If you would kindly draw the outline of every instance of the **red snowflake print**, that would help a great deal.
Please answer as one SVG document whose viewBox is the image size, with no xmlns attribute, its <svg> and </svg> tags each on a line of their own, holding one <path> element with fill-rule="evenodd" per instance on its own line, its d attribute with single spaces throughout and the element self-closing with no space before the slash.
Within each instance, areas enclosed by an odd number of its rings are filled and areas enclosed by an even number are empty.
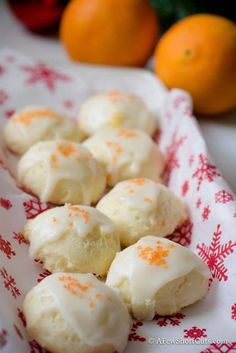
<svg viewBox="0 0 236 353">
<path fill-rule="evenodd" d="M 235 352 L 236 348 L 236 342 L 231 342 L 233 343 L 224 343 L 218 344 L 212 343 L 208 348 L 203 351 L 199 352 L 202 353 L 226 353 Z"/>
<path fill-rule="evenodd" d="M 13 232 L 13 235 L 14 233 L 13 239 L 17 240 L 17 241 L 19 245 L 24 244 L 28 244 L 27 240 L 24 238 L 23 233 L 20 232 L 16 233 L 18 232 Z"/>
<path fill-rule="evenodd" d="M 39 345 L 35 340 L 31 340 L 30 342 L 29 340 L 30 352 L 31 353 L 49 353 Z"/>
<path fill-rule="evenodd" d="M 3 267 L 4 268 L 0 269 L 0 275 L 3 277 L 4 281 L 4 286 L 7 290 L 11 292 L 12 296 L 16 299 L 17 297 L 21 295 L 21 294 L 20 290 L 16 287 L 16 283 L 14 278 L 8 274 L 7 270 Z"/>
<path fill-rule="evenodd" d="M 6 92 L 4 90 L 0 89 L 0 105 L 2 105 L 8 100 L 8 96 Z"/>
<path fill-rule="evenodd" d="M 196 200 L 196 208 L 199 209 L 201 207 L 202 203 L 202 202 L 201 198 L 198 198 L 197 202 Z"/>
<path fill-rule="evenodd" d="M 167 156 L 167 160 L 164 173 L 164 178 L 167 183 L 168 183 L 172 172 L 174 171 L 172 170 L 179 168 L 180 166 L 179 159 L 177 155 L 180 148 L 183 144 L 187 137 L 188 136 L 182 136 L 178 138 L 176 136 L 176 132 L 175 132 L 172 137 L 170 145 L 167 148 L 166 152 Z"/>
<path fill-rule="evenodd" d="M 201 153 L 198 157 L 199 164 L 195 172 L 193 173 L 192 178 L 197 178 L 198 182 L 197 183 L 197 191 L 199 191 L 204 180 L 205 180 L 210 183 L 214 181 L 215 177 L 220 176 L 220 174 L 215 165 L 211 164 L 208 159 L 207 157 L 202 154 Z"/>
<path fill-rule="evenodd" d="M 43 203 L 38 199 L 31 199 L 29 200 L 24 202 L 23 205 L 25 210 L 26 218 L 28 219 L 32 219 L 34 218 L 41 213 L 51 208 L 50 207 L 50 206 L 44 203 Z"/>
<path fill-rule="evenodd" d="M 190 117 L 191 115 L 192 117 L 192 112 L 193 114 L 192 109 L 189 105 L 186 105 L 184 109 L 183 114 Z"/>
<path fill-rule="evenodd" d="M 6 347 L 7 341 L 8 332 L 4 329 L 3 328 L 0 332 L 0 349 L 4 347 L 5 345 Z"/>
<path fill-rule="evenodd" d="M 13 55 L 9 55 L 6 57 L 6 61 L 10 63 L 10 62 L 14 62 L 15 61 L 15 57 Z"/>
<path fill-rule="evenodd" d="M 224 264 L 224 260 L 231 254 L 234 252 L 234 248 L 236 247 L 236 243 L 231 240 L 225 244 L 221 245 L 220 243 L 222 232 L 220 223 L 219 225 L 218 223 L 216 231 L 213 234 L 212 239 L 210 245 L 206 245 L 205 243 L 197 244 L 198 254 L 202 259 L 208 266 L 211 272 L 212 276 L 212 280 L 217 279 L 220 281 L 228 281 L 227 271 L 228 271 Z"/>
<path fill-rule="evenodd" d="M 26 321 L 25 316 L 22 310 L 18 308 L 17 309 L 17 315 L 21 322 L 24 327 L 26 327 Z"/>
<path fill-rule="evenodd" d="M 137 334 L 137 330 L 142 326 L 143 326 L 143 323 L 140 321 L 135 321 L 137 322 L 133 323 L 131 330 L 131 333 L 129 335 L 129 341 L 133 341 L 144 342 L 146 341 L 146 338 L 141 336 Z"/>
<path fill-rule="evenodd" d="M 231 308 L 231 318 L 234 320 L 236 320 L 236 303 L 234 303 Z"/>
<path fill-rule="evenodd" d="M 68 99 L 69 100 L 65 100 L 63 103 L 64 107 L 68 109 L 72 109 L 74 106 L 74 102 L 73 101 Z"/>
<path fill-rule="evenodd" d="M 172 234 L 167 236 L 168 239 L 178 243 L 184 246 L 189 246 L 191 242 L 192 232 L 193 224 L 190 220 L 186 220 L 180 227 L 175 230 Z"/>
<path fill-rule="evenodd" d="M 171 111 L 166 111 L 165 113 L 165 117 L 169 120 L 170 120 L 172 116 L 170 112 Z"/>
<path fill-rule="evenodd" d="M 182 313 L 178 313 L 172 316 L 160 316 L 156 315 L 154 319 L 155 321 L 156 319 L 156 325 L 158 325 L 160 327 L 165 327 L 170 325 L 171 326 L 180 326 L 181 324 L 181 320 L 182 320 L 187 316 Z"/>
<path fill-rule="evenodd" d="M 215 201 L 216 203 L 220 203 L 224 204 L 226 203 L 234 200 L 234 195 L 230 193 L 225 190 L 221 190 L 216 193 L 215 194 Z"/>
<path fill-rule="evenodd" d="M 13 327 L 16 333 L 21 340 L 24 340 L 24 338 L 20 330 L 16 324 L 13 324 Z"/>
<path fill-rule="evenodd" d="M 38 284 L 40 282 L 45 278 L 50 275 L 51 275 L 51 272 L 47 270 L 43 271 L 45 272 L 40 273 L 39 278 L 37 280 Z"/>
<path fill-rule="evenodd" d="M 191 154 L 188 161 L 189 167 L 191 167 L 194 162 L 195 158 L 194 160 L 194 156 L 195 155 Z"/>
<path fill-rule="evenodd" d="M 7 257 L 9 259 L 10 259 L 14 256 L 16 255 L 15 251 L 12 250 L 12 246 L 10 242 L 4 239 L 2 235 L 0 233 L 0 251 L 4 253 Z"/>
<path fill-rule="evenodd" d="M 12 206 L 12 204 L 10 200 L 4 198 L 0 198 L 0 206 L 6 209 L 7 210 L 9 210 Z"/>
<path fill-rule="evenodd" d="M 209 218 L 209 216 L 211 212 L 210 206 L 209 205 L 205 207 L 204 208 L 202 214 L 202 220 L 203 222 L 208 220 Z"/>
<path fill-rule="evenodd" d="M 70 77 L 55 70 L 49 67 L 42 63 L 39 63 L 34 66 L 23 66 L 22 68 L 25 72 L 29 73 L 29 77 L 25 83 L 28 84 L 35 84 L 39 82 L 43 82 L 48 89 L 48 90 L 52 92 L 55 91 L 57 81 L 61 81 L 63 82 L 71 80 L 71 78 Z"/>
<path fill-rule="evenodd" d="M 10 109 L 6 111 L 5 110 L 5 115 L 7 118 L 11 118 L 11 116 L 15 113 L 15 109 Z"/>
<path fill-rule="evenodd" d="M 4 69 L 1 65 L 0 67 L 0 76 L 3 75 L 4 71 Z"/>
<path fill-rule="evenodd" d="M 186 180 L 183 184 L 181 189 L 181 193 L 183 197 L 184 196 L 188 193 L 189 189 L 189 181 Z"/>
<path fill-rule="evenodd" d="M 175 109 L 177 108 L 182 104 L 180 103 L 186 102 L 186 97 L 184 96 L 180 96 L 182 95 L 178 96 L 173 100 L 173 106 Z"/>
<path fill-rule="evenodd" d="M 184 332 L 185 332 L 184 337 L 187 338 L 197 339 L 200 338 L 207 337 L 206 330 L 205 328 L 201 329 L 195 326 L 193 326 L 193 327 L 189 329 L 185 329 Z"/>
</svg>

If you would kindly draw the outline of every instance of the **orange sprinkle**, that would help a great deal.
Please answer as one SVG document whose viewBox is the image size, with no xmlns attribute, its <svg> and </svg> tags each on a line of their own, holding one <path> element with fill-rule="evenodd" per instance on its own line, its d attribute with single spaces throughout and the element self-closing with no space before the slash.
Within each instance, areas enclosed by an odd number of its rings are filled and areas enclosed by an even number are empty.
<svg viewBox="0 0 236 353">
<path fill-rule="evenodd" d="M 118 142 L 114 142 L 109 140 L 109 141 L 106 142 L 106 145 L 111 148 L 114 149 L 115 152 L 119 154 L 123 152 L 123 148 L 121 146 Z"/>
<path fill-rule="evenodd" d="M 107 300 L 112 301 L 112 299 L 111 295 L 108 295 L 107 298 Z"/>
<path fill-rule="evenodd" d="M 113 156 L 112 159 L 112 163 L 116 163 L 118 158 L 116 157 L 118 156 Z"/>
<path fill-rule="evenodd" d="M 95 296 L 95 297 L 97 300 L 101 300 L 102 299 L 102 295 L 99 293 L 98 292 Z"/>
<path fill-rule="evenodd" d="M 152 204 L 152 202 L 153 202 L 151 198 L 147 197 L 145 197 L 144 200 L 147 204 Z"/>
<path fill-rule="evenodd" d="M 47 109 L 49 110 L 38 110 L 20 113 L 14 118 L 14 122 L 18 122 L 23 124 L 25 125 L 29 125 L 31 124 L 33 119 L 37 118 L 38 119 L 42 118 L 57 119 L 63 119 L 63 117 L 61 115 L 57 114 L 51 110 Z"/>
<path fill-rule="evenodd" d="M 69 229 L 73 229 L 73 222 L 71 221 L 70 220 L 67 224 Z"/>
<path fill-rule="evenodd" d="M 122 128 L 118 130 L 118 135 L 126 138 L 132 138 L 137 136 L 137 132 L 132 130 L 124 129 L 126 128 Z"/>
<path fill-rule="evenodd" d="M 75 145 L 71 143 L 69 143 L 65 145 L 63 144 L 58 144 L 57 147 L 58 151 L 66 157 L 68 157 L 75 153 L 76 152 L 78 152 L 78 149 L 76 149 Z"/>
<path fill-rule="evenodd" d="M 78 206 L 70 206 L 67 208 L 71 211 L 76 212 L 75 216 L 79 218 L 82 216 L 83 218 L 84 223 L 87 224 L 88 224 L 89 220 L 90 220 L 90 216 L 91 216 L 89 212 L 83 209 L 82 209 Z M 69 217 L 71 217 L 71 215 L 69 212 Z"/>
<path fill-rule="evenodd" d="M 94 302 L 90 299 L 88 305 L 91 309 L 92 308 L 95 306 Z"/>
<path fill-rule="evenodd" d="M 119 145 L 117 145 L 115 149 L 115 150 L 117 154 L 121 154 L 123 152 L 123 148 Z"/>
<path fill-rule="evenodd" d="M 148 183 L 148 180 L 143 178 L 135 178 L 137 179 L 132 179 L 128 180 L 129 183 L 134 184 L 140 186 L 144 185 L 144 184 Z"/>
<path fill-rule="evenodd" d="M 90 213 L 86 211 L 83 210 L 82 214 L 83 212 L 84 223 L 87 224 L 88 224 L 88 223 L 90 219 Z"/>
<path fill-rule="evenodd" d="M 118 91 L 113 91 L 106 93 L 107 97 L 109 97 L 110 100 L 114 103 L 120 101 L 121 95 L 122 94 Z"/>
<path fill-rule="evenodd" d="M 134 193 L 134 190 L 130 188 L 127 189 L 128 193 Z"/>
<path fill-rule="evenodd" d="M 108 147 L 112 147 L 113 146 L 113 142 L 109 140 L 109 141 L 106 142 L 106 144 Z"/>
<path fill-rule="evenodd" d="M 72 294 L 76 296 L 83 297 L 86 292 L 93 287 L 93 284 L 90 282 L 85 283 L 87 284 L 82 284 L 79 280 L 72 276 L 72 275 L 67 274 L 59 277 L 59 281 L 63 283 L 64 283 L 64 288 L 70 292 Z"/>
<path fill-rule="evenodd" d="M 118 142 L 114 142 L 109 140 L 109 141 L 106 142 L 106 145 L 113 150 L 115 154 L 112 158 L 112 162 L 114 163 L 117 162 L 118 156 L 120 154 L 123 152 L 123 148 L 121 146 Z"/>
<path fill-rule="evenodd" d="M 55 168 L 58 166 L 58 159 L 56 155 L 57 154 L 52 154 L 50 158 L 51 159 L 52 167 Z"/>
<path fill-rule="evenodd" d="M 70 210 L 74 212 L 74 211 L 81 212 L 81 208 L 79 206 L 73 205 L 69 205 L 68 208 Z"/>
<path fill-rule="evenodd" d="M 154 249 L 150 246 L 143 247 L 140 245 L 137 247 L 139 255 L 141 258 L 148 262 L 149 265 L 163 266 L 163 267 L 167 268 L 167 259 L 171 250 L 174 246 L 174 244 L 169 244 L 165 247 L 159 240 L 156 243 L 156 248 Z"/>
</svg>

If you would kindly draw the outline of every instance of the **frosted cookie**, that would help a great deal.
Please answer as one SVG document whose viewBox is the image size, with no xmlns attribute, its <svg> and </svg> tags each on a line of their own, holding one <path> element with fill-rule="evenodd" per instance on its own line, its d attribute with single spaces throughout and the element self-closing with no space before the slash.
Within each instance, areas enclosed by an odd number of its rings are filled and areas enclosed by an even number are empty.
<svg viewBox="0 0 236 353">
<path fill-rule="evenodd" d="M 204 297 L 207 292 L 210 273 L 206 264 L 192 252 L 186 248 L 165 238 L 158 238 L 154 236 L 146 236 L 141 239 L 135 244 L 129 247 L 117 254 L 109 270 L 106 282 L 109 286 L 116 290 L 128 307 L 133 316 L 137 319 L 150 320 L 156 315 L 171 315 L 177 313 L 180 309 L 196 302 Z"/>
<path fill-rule="evenodd" d="M 80 142 L 84 136 L 71 120 L 51 109 L 42 107 L 29 107 L 18 111 L 13 115 L 7 124 L 4 129 L 4 140 L 8 148 L 16 154 L 22 154 L 30 147 L 34 144 L 40 141 L 45 140 L 65 139 Z"/>
<path fill-rule="evenodd" d="M 113 186 L 120 181 L 132 178 L 145 177 L 158 181 L 164 167 L 164 161 L 159 148 L 145 132 L 137 130 L 120 128 L 121 129 L 108 129 L 100 131 L 83 142 L 83 144 L 105 168 L 107 173 L 107 182 L 109 186 Z"/>
<path fill-rule="evenodd" d="M 115 91 L 106 93 L 97 94 L 87 99 L 81 107 L 78 116 L 78 126 L 88 137 L 105 128 L 118 128 L 122 127 L 139 129 L 144 131 L 151 135 L 154 133 L 157 127 L 157 121 L 153 115 L 148 109 L 145 103 L 141 98 L 137 96 Z"/>
<path fill-rule="evenodd" d="M 105 173 L 102 167 L 92 156 L 88 150 L 79 144 L 63 140 L 58 141 L 48 141 L 40 142 L 30 147 L 26 153 L 21 158 L 18 165 L 18 180 L 21 186 L 33 194 L 39 197 L 43 202 L 51 202 L 57 204 L 71 203 L 72 204 L 84 204 L 89 205 L 93 202 L 95 202 L 100 198 L 104 191 L 106 182 Z"/>
<path fill-rule="evenodd" d="M 42 213 L 32 220 L 27 221 L 24 231 L 24 237 L 30 241 L 30 256 L 35 259 L 39 259 L 44 263 L 44 267 L 51 272 L 69 272 L 92 273 L 103 276 L 106 274 L 112 261 L 116 254 L 120 249 L 120 242 L 113 223 L 110 219 L 94 208 L 86 206 L 68 205 L 51 209 Z"/>
<path fill-rule="evenodd" d="M 28 333 L 44 348 L 53 353 L 111 353 L 115 352 L 122 353 L 127 343 L 130 326 L 130 318 L 126 307 L 115 292 L 91 274 L 73 274 L 57 273 L 47 277 L 34 287 L 26 296 L 23 305 L 23 309 L 26 319 Z"/>
<path fill-rule="evenodd" d="M 151 234 L 159 236 L 165 236 L 171 233 L 186 220 L 187 216 L 186 212 L 182 203 L 170 189 L 149 179 L 141 178 L 123 181 L 119 183 L 107 194 L 100 200 L 96 207 L 110 218 L 115 224 L 120 237 L 121 243 L 124 247 L 133 244 L 143 236 Z"/>
</svg>

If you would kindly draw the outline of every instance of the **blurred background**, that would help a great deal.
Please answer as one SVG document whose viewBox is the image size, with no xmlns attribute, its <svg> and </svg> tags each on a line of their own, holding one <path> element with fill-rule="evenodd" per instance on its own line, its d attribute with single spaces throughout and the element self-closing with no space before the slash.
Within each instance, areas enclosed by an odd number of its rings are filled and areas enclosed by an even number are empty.
<svg viewBox="0 0 236 353">
<path fill-rule="evenodd" d="M 230 0 L 172 0 L 150 0 L 150 4 L 155 8 L 160 19 L 162 31 L 164 31 L 173 23 L 182 18 L 192 14 L 202 12 L 216 14 L 223 16 L 235 21 L 236 17 L 235 6 L 234 1 Z M 43 32 L 57 29 L 63 11 L 69 0 L 9 0 L 10 7 L 17 18 L 29 28 L 35 31 Z M 127 0 L 123 0 L 124 3 Z"/>
<path fill-rule="evenodd" d="M 207 142 L 210 153 L 236 193 L 235 163 L 236 159 L 236 111 L 236 22 L 235 2 L 230 0 L 72 0 L 0 0 L 0 48 L 9 47 L 18 50 L 50 64 L 62 66 L 74 62 L 135 67 L 143 67 L 153 71 L 169 87 L 179 87 L 188 91 L 193 97 L 195 113 L 199 121 L 202 132 Z"/>
</svg>

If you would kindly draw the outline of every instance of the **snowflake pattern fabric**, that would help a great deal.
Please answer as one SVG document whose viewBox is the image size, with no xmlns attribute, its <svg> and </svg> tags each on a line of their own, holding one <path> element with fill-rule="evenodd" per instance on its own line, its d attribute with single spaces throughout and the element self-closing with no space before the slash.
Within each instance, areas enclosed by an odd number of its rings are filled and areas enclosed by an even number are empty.
<svg viewBox="0 0 236 353">
<path fill-rule="evenodd" d="M 180 326 L 182 322 L 182 320 L 187 316 L 180 312 L 176 314 L 171 316 L 155 316 L 154 320 L 156 320 L 156 325 L 158 325 L 160 327 L 165 327 L 169 325 L 172 326 Z"/>
<path fill-rule="evenodd" d="M 138 329 L 143 326 L 143 322 L 139 321 L 137 321 L 133 323 L 129 337 L 129 341 L 144 342 L 146 341 L 146 338 L 139 335 L 138 333 Z"/>
<path fill-rule="evenodd" d="M 184 333 L 184 338 L 188 338 L 197 339 L 205 337 L 207 337 L 206 330 L 205 328 L 201 329 L 195 326 L 193 326 L 193 327 L 189 329 L 185 329 L 184 331 L 185 335 Z"/>
<path fill-rule="evenodd" d="M 185 246 L 189 246 L 191 242 L 192 232 L 193 224 L 190 219 L 188 219 L 179 227 L 171 234 L 167 236 L 168 239 L 180 244 L 181 245 Z"/>
<path fill-rule="evenodd" d="M 160 117 L 161 129 L 155 138 L 167 160 L 164 176 L 170 188 L 186 202 L 189 218 L 186 222 L 175 230 L 168 238 L 190 248 L 207 263 L 211 271 L 212 277 L 206 298 L 174 315 L 164 317 L 156 316 L 152 322 L 134 321 L 131 328 L 128 345 L 125 353 L 143 352 L 148 353 L 201 353 L 223 353 L 236 351 L 235 333 L 236 305 L 235 263 L 236 259 L 235 232 L 236 210 L 235 197 L 223 179 L 209 156 L 192 113 L 192 105 L 190 97 L 183 91 L 177 89 L 167 93 L 159 82 L 148 74 L 145 80 L 139 73 L 124 71 L 117 72 L 112 70 L 104 75 L 104 69 L 77 67 L 62 69 L 43 63 L 39 63 L 18 53 L 6 50 L 0 53 L 0 129 L 17 109 L 25 105 L 34 104 L 50 106 L 74 118 L 80 105 L 90 94 L 117 89 L 141 95 L 154 113 Z M 25 222 L 51 207 L 18 189 L 14 178 L 15 172 L 0 149 L 0 299 L 0 353 L 46 353 L 35 340 L 27 336 L 25 328 L 26 323 L 22 310 L 22 302 L 27 291 L 51 273 L 42 268 L 42 262 L 30 259 L 28 252 L 28 245 L 22 234 Z M 227 340 L 227 343 L 204 343 L 200 345 L 164 345 L 150 344 L 163 337 L 167 338 Z M 34 97 L 33 102 L 29 101 L 29 97 Z"/>
<path fill-rule="evenodd" d="M 44 84 L 46 88 L 50 91 L 55 91 L 57 82 L 60 81 L 64 82 L 70 80 L 70 77 L 55 70 L 42 63 L 37 63 L 36 65 L 32 66 L 26 65 L 22 66 L 22 70 L 27 73 L 28 73 L 28 77 L 26 81 L 24 82 L 28 85 L 34 85 L 40 83 Z"/>
<path fill-rule="evenodd" d="M 222 234 L 221 225 L 218 224 L 216 230 L 213 234 L 211 242 L 208 246 L 204 243 L 197 245 L 198 254 L 208 266 L 212 274 L 212 279 L 217 279 L 220 281 L 227 281 L 228 277 L 227 272 L 228 270 L 225 265 L 225 261 L 227 257 L 231 255 L 234 251 L 236 246 L 236 240 L 235 242 L 231 240 L 227 243 L 221 245 L 221 240 Z"/>
<path fill-rule="evenodd" d="M 0 233 L 0 251 L 4 253 L 7 257 L 9 259 L 11 259 L 13 255 L 14 256 L 16 255 L 15 251 L 12 250 L 12 246 L 10 242 L 4 239 Z"/>
</svg>

